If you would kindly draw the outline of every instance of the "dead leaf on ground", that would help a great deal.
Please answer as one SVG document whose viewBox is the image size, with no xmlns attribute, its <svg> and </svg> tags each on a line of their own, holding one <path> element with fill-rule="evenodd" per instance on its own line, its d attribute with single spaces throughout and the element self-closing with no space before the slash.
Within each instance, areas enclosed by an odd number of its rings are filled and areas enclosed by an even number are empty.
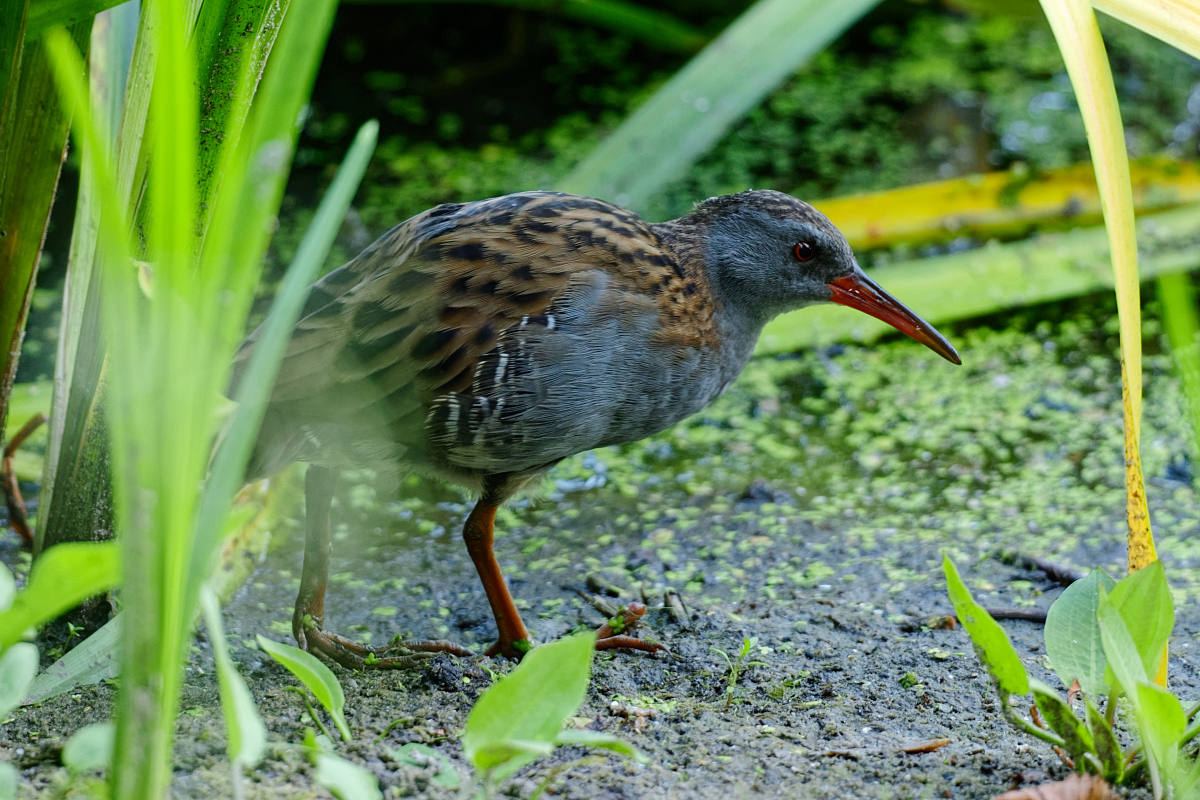
<svg viewBox="0 0 1200 800">
<path fill-rule="evenodd" d="M 1116 796 L 1109 785 L 1102 779 L 1095 776 L 1073 774 L 1065 780 L 1012 791 L 997 796 L 992 800 L 1116 800 Z"/>
</svg>

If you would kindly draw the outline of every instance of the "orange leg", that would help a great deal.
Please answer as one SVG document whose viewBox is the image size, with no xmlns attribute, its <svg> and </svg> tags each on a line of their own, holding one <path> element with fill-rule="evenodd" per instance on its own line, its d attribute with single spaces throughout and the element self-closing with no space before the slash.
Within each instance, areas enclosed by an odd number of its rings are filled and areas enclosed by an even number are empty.
<svg viewBox="0 0 1200 800">
<path fill-rule="evenodd" d="M 13 458 L 17 450 L 29 436 L 46 421 L 46 416 L 38 412 L 21 427 L 4 449 L 0 462 L 0 480 L 9 514 L 9 523 L 27 545 L 33 546 L 33 534 L 28 524 L 26 507 L 13 468 Z"/>
<path fill-rule="evenodd" d="M 306 473 L 305 488 L 307 530 L 301 584 L 293 615 L 293 633 L 299 645 L 307 650 L 350 669 L 402 667 L 435 653 L 444 652 L 460 656 L 474 655 L 468 650 L 451 642 L 436 640 L 401 641 L 378 651 L 323 629 L 324 604 L 331 546 L 330 527 L 330 508 L 338 477 L 334 471 L 312 464 Z"/>
<path fill-rule="evenodd" d="M 518 660 L 532 647 L 528 634 L 506 585 L 493 551 L 493 537 L 494 523 L 497 506 L 489 502 L 485 494 L 472 511 L 464 526 L 463 537 L 470 555 L 486 592 L 498 630 L 498 640 L 484 653 L 490 656 L 499 655 Z"/>
</svg>

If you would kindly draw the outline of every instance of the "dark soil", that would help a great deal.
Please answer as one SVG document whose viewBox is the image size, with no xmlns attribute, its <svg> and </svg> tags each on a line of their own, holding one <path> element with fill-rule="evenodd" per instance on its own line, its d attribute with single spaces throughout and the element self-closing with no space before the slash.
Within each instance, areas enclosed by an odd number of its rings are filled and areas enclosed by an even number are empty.
<svg viewBox="0 0 1200 800">
<path fill-rule="evenodd" d="M 570 459 L 552 473 L 540 498 L 517 501 L 500 518 L 497 550 L 535 638 L 544 642 L 603 620 L 575 594 L 589 576 L 620 591 L 619 602 L 647 598 L 650 634 L 670 647 L 671 655 L 600 654 L 578 724 L 620 734 L 650 755 L 647 767 L 609 757 L 573 767 L 554 780 L 550 792 L 571 798 L 918 797 L 987 798 L 1015 786 L 1064 776 L 1067 770 L 1047 747 L 1010 730 L 964 631 L 929 627 L 929 617 L 950 613 L 939 559 L 948 550 L 985 605 L 1046 608 L 1062 589 L 1042 574 L 1008 564 L 998 554 L 1016 549 L 1084 569 L 1097 564 L 1123 575 L 1124 541 L 1119 388 L 1108 302 L 1091 301 L 1066 312 L 1042 309 L 1057 322 L 1006 320 L 1007 330 L 971 330 L 957 337 L 967 367 L 954 368 L 908 342 L 843 348 L 795 358 L 758 360 L 717 406 L 653 440 Z M 414 480 L 394 500 L 361 474 L 349 477 L 339 492 L 328 625 L 343 634 L 380 643 L 394 635 L 451 638 L 481 651 L 494 633 L 487 605 L 456 532 L 469 508 L 459 491 Z M 406 671 L 340 673 L 355 740 L 338 751 L 375 772 L 388 797 L 450 797 L 426 769 L 405 765 L 391 754 L 406 741 L 430 743 L 468 774 L 458 738 L 473 702 L 507 664 L 438 657 Z M 1166 358 L 1148 357 L 1144 459 L 1160 551 L 1179 602 L 1170 684 L 1186 700 L 1200 695 L 1196 592 L 1200 509 L 1190 476 L 1191 435 Z M 302 538 L 279 530 L 276 549 L 226 610 L 229 642 L 276 742 L 300 742 L 311 723 L 288 674 L 253 646 L 255 633 L 290 642 L 290 614 L 299 574 Z M 69 785 L 58 752 L 71 731 L 110 714 L 114 689 L 101 684 L 18 711 L 0 733 L 0 754 L 22 768 L 24 797 Z M 175 798 L 231 796 L 225 737 L 208 646 L 202 637 L 190 662 L 179 722 Z M 299 753 L 276 749 L 246 785 L 249 797 L 324 796 Z M 1038 624 L 1004 623 L 1031 672 L 1052 684 Z M 550 771 L 586 755 L 570 747 L 521 771 L 505 792 L 527 798 Z M 727 664 L 715 649 L 734 654 L 746 637 L 757 637 L 749 666 L 727 702 Z M 677 588 L 691 615 L 683 625 L 660 606 L 665 588 Z M 934 752 L 905 755 L 904 746 L 942 736 L 951 742 Z"/>
</svg>

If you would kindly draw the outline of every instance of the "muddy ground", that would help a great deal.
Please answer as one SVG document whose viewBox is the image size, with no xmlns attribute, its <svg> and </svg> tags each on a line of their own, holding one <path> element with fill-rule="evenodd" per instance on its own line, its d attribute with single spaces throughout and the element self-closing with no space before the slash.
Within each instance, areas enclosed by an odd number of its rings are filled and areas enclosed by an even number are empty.
<svg viewBox="0 0 1200 800">
<path fill-rule="evenodd" d="M 1005 562 L 1002 552 L 1019 550 L 1084 569 L 1097 564 L 1123 575 L 1124 538 L 1120 395 L 1111 304 L 1099 299 L 1004 320 L 1004 330 L 978 328 L 956 334 L 965 365 L 957 369 L 910 342 L 844 347 L 789 358 L 757 360 L 717 406 L 651 441 L 576 457 L 554 470 L 539 497 L 517 501 L 499 517 L 497 551 L 534 636 L 543 642 L 603 620 L 575 594 L 590 576 L 621 591 L 620 602 L 645 596 L 660 607 L 664 588 L 677 589 L 692 616 L 684 626 L 659 607 L 648 614 L 652 635 L 669 646 L 672 655 L 600 654 L 579 724 L 621 734 L 651 756 L 645 767 L 609 757 L 570 768 L 548 790 L 569 798 L 723 798 L 761 797 L 978 798 L 1067 773 L 1049 748 L 1009 731 L 964 631 L 923 626 L 929 616 L 949 612 L 939 554 L 950 552 L 985 605 L 1046 608 L 1062 589 L 1043 575 Z M 482 650 L 494 632 L 485 599 L 457 533 L 469 506 L 457 490 L 414 480 L 395 497 L 361 474 L 348 477 L 339 493 L 328 624 L 343 634 L 380 644 L 395 634 L 450 638 Z M 388 797 L 452 797 L 425 769 L 403 764 L 391 753 L 405 742 L 428 742 L 468 774 L 458 737 L 472 703 L 507 664 L 440 657 L 408 671 L 353 673 L 341 671 L 354 740 L 338 750 L 375 772 Z M 1173 688 L 1187 700 L 1200 696 L 1198 582 L 1200 503 L 1192 486 L 1190 431 L 1166 357 L 1148 356 L 1143 454 L 1159 548 L 1180 605 L 1170 673 Z M 288 642 L 302 546 L 297 519 L 277 531 L 277 547 L 226 610 L 229 641 L 276 741 L 299 742 L 309 721 L 289 675 L 253 646 L 257 632 Z M 115 688 L 101 684 L 16 712 L 0 734 L 0 755 L 21 766 L 23 797 L 71 790 L 58 760 L 63 739 L 82 724 L 108 717 Z M 230 797 L 223 728 L 207 642 L 194 648 L 179 720 L 175 798 Z M 327 797 L 298 753 L 277 750 L 255 770 L 246 788 L 249 797 Z M 1039 624 L 1007 621 L 1005 626 L 1033 673 L 1050 683 Z M 542 778 L 585 753 L 568 748 L 523 770 L 505 792 L 528 798 Z M 735 652 L 745 637 L 757 637 L 753 661 L 727 705 L 725 662 L 715 649 Z M 905 755 L 902 746 L 940 736 L 952 741 L 933 753 Z"/>
</svg>

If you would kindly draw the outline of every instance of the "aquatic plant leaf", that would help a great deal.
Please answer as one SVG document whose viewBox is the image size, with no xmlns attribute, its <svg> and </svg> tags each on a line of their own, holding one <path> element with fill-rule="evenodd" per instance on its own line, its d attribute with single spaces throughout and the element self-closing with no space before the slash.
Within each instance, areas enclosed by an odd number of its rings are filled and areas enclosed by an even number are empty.
<svg viewBox="0 0 1200 800">
<path fill-rule="evenodd" d="M 1098 568 L 1091 571 L 1086 577 L 1071 584 L 1049 608 L 1045 625 L 1045 645 L 1052 667 L 1066 688 L 1076 679 L 1085 693 L 1095 696 L 1107 693 L 1109 687 L 1104 678 L 1106 665 L 1097 617 L 1100 585 L 1110 592 L 1117 582 L 1103 570 Z"/>
<path fill-rule="evenodd" d="M 1058 692 L 1048 685 L 1031 677 L 1029 683 L 1036 704 L 1050 728 L 1056 732 L 1064 741 L 1064 749 L 1075 759 L 1081 758 L 1084 754 L 1095 750 L 1093 738 L 1083 721 L 1079 719 Z"/>
<path fill-rule="evenodd" d="M 1164 648 L 1174 627 L 1175 618 L 1172 598 L 1161 562 L 1156 561 L 1129 575 L 1116 584 L 1108 596 L 1119 609 L 1149 676 L 1158 674 L 1160 662 L 1165 654 Z"/>
<path fill-rule="evenodd" d="M 327 789 L 339 800 L 382 800 L 383 796 L 375 776 L 365 768 L 331 753 L 323 752 L 317 755 L 314 776 L 318 783 Z"/>
<path fill-rule="evenodd" d="M 516 739 L 501 739 L 488 742 L 475 748 L 471 757 L 475 767 L 484 770 L 490 770 L 519 758 L 523 759 L 522 764 L 551 753 L 556 745 L 552 742 Z"/>
<path fill-rule="evenodd" d="M 604 732 L 598 731 L 567 729 L 559 732 L 554 741 L 554 745 L 571 745 L 593 747 L 609 750 L 628 757 L 639 763 L 648 763 L 650 758 L 629 743 L 614 735 Z"/>
<path fill-rule="evenodd" d="M 1186 723 L 1181 703 L 1170 691 L 1144 680 L 1136 686 L 1139 729 L 1143 744 L 1152 754 L 1160 773 L 1166 776 L 1174 774 L 1178 766 L 1179 750 L 1178 742 L 1185 729 Z"/>
<path fill-rule="evenodd" d="M 878 0 L 759 0 L 649 98 L 579 164 L 556 188 L 611 200 L 640 212 L 653 194 L 711 148 L 727 130 L 812 56 L 816 55 L 874 5 Z"/>
<path fill-rule="evenodd" d="M 98 543 L 71 543 L 58 545 L 47 550 L 33 565 L 29 579 L 24 589 L 18 593 L 9 609 L 0 614 L 0 647 L 6 647 L 20 640 L 26 631 L 54 618 L 87 598 L 103 592 L 118 584 L 120 576 L 119 550 L 116 542 Z"/>
<path fill-rule="evenodd" d="M 114 744 L 115 729 L 112 722 L 100 722 L 86 725 L 79 729 L 69 738 L 62 751 L 62 762 L 71 772 L 76 774 L 106 768 L 111 764 Z"/>
<path fill-rule="evenodd" d="M 436 766 L 437 770 L 433 778 L 434 782 L 450 790 L 460 789 L 461 779 L 453 764 L 446 756 L 429 746 L 415 742 L 410 742 L 397 749 L 390 749 L 389 754 L 394 760 L 413 766 L 424 768 Z"/>
<path fill-rule="evenodd" d="M 1023 695 L 1029 693 L 1029 680 L 1024 666 L 1003 629 L 973 598 L 963 582 L 949 556 L 944 555 L 943 566 L 948 586 L 949 596 L 959 620 L 967 630 L 980 658 L 986 665 L 1004 701 L 1012 694 Z"/>
<path fill-rule="evenodd" d="M 587 687 L 595 638 L 590 632 L 567 637 L 532 650 L 512 672 L 488 689 L 476 703 L 469 716 L 462 741 L 466 758 L 479 769 L 494 769 L 493 774 L 498 780 L 537 758 L 538 752 L 513 750 L 507 759 L 498 759 L 497 742 L 534 742 L 551 748 L 566 719 L 575 713 L 583 700 Z"/>
<path fill-rule="evenodd" d="M 257 642 L 262 649 L 299 679 L 312 693 L 332 717 L 343 739 L 349 742 L 352 738 L 344 716 L 345 698 L 343 689 L 333 672 L 316 657 L 305 651 L 293 646 L 267 639 L 261 635 L 256 635 Z"/>
<path fill-rule="evenodd" d="M 1118 784 L 1124 776 L 1124 755 L 1110 725 L 1091 698 L 1085 697 L 1087 719 L 1095 748 L 1095 752 L 1101 764 L 1105 778 Z"/>
<path fill-rule="evenodd" d="M 0 656 L 0 721 L 22 702 L 35 678 L 39 661 L 38 651 L 35 645 L 25 642 L 20 642 L 5 649 Z"/>
<path fill-rule="evenodd" d="M 1136 708 L 1138 701 L 1136 690 L 1137 685 L 1147 679 L 1145 667 L 1133 638 L 1119 609 L 1103 589 L 1101 588 L 1098 616 L 1106 659 L 1109 667 L 1122 689 Z"/>
<path fill-rule="evenodd" d="M 122 635 L 123 614 L 117 614 L 107 623 L 43 671 L 35 680 L 23 704 L 42 702 L 79 686 L 90 685 L 116 676 L 119 670 L 117 649 Z"/>
<path fill-rule="evenodd" d="M 230 759 L 251 768 L 260 762 L 265 751 L 267 731 L 250 691 L 229 655 L 218 601 L 214 593 L 206 587 L 201 592 L 200 602 L 213 653 L 218 678 L 222 708 L 227 730 L 227 753 Z"/>
</svg>

